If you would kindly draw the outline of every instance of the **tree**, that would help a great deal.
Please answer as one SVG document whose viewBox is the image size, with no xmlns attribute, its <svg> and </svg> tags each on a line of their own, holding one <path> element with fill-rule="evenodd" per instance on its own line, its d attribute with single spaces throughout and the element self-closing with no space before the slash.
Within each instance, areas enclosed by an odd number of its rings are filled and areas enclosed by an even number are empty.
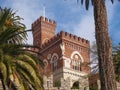
<svg viewBox="0 0 120 90">
<path fill-rule="evenodd" d="M 20 22 L 20 20 L 22 20 L 22 18 L 19 18 L 21 17 L 14 15 L 17 14 L 10 9 L 5 8 L 1 8 L 0 6 L 0 18 L 2 27 L 1 25 L 0 30 L 0 31 L 3 37 L 0 39 L 3 39 L 4 37 L 6 41 L 8 42 L 6 43 L 11 43 L 22 44 L 23 42 L 23 41 L 27 40 L 27 33 L 25 31 L 25 27 L 26 29 L 25 25 Z M 11 33 L 12 31 L 12 36 L 11 34 L 8 38 L 5 38 L 8 34 Z M 6 36 L 4 32 L 6 32 L 7 35 Z M 19 33 L 22 32 L 24 33 Z M 1 43 L 3 43 L 2 41 Z"/>
<path fill-rule="evenodd" d="M 3 57 L 1 61 L 1 65 L 0 68 L 2 68 L 2 72 L 5 85 L 7 85 L 9 89 L 14 88 L 19 88 L 21 90 L 29 90 L 29 88 L 32 88 L 30 87 L 37 89 L 35 90 L 40 90 L 41 86 L 42 88 L 42 84 L 41 79 L 42 81 L 39 71 L 39 63 L 40 65 L 39 61 L 41 61 L 33 55 L 26 51 L 20 48 L 22 47 L 18 45 L 3 45 L 5 46 L 1 46 L 0 51 L 1 49 L 4 54 L 1 56 Z"/>
<path fill-rule="evenodd" d="M 114 70 L 112 58 L 112 45 L 109 34 L 108 29 L 108 25 L 107 14 L 106 9 L 105 0 L 91 0 L 91 1 L 93 5 L 94 14 L 95 28 L 95 35 L 97 47 L 98 55 L 99 70 L 101 85 L 101 90 L 114 90 L 118 89 L 116 87 L 116 83 L 115 79 Z M 89 7 L 89 4 L 90 0 L 86 0 L 81 0 L 81 4 L 83 4 L 84 1 L 85 1 L 85 4 L 87 11 Z M 111 0 L 112 4 L 114 0 Z M 80 0 L 76 0 L 78 1 Z"/>
<path fill-rule="evenodd" d="M 119 83 L 120 81 L 120 43 L 119 45 L 114 47 L 113 58 L 113 60 L 115 68 L 116 79 Z"/>
<path fill-rule="evenodd" d="M 27 45 L 27 46 L 22 44 L 23 40 L 25 40 L 27 35 L 25 30 L 25 26 L 21 23 L 18 21 L 21 19 L 20 16 L 19 19 L 13 17 L 19 17 L 17 16 L 15 16 L 15 13 L 12 13 L 11 9 L 4 8 L 6 9 L 1 9 L 0 14 L 0 78 L 2 82 L 3 88 L 5 90 L 6 90 L 6 85 L 10 90 L 12 89 L 17 90 L 18 87 L 21 90 L 28 90 L 32 89 L 39 90 L 42 88 L 42 80 L 39 71 L 39 65 L 44 63 L 41 63 L 39 59 L 31 53 L 24 49 L 22 48 L 27 47 L 33 47 L 35 46 L 31 46 Z"/>
<path fill-rule="evenodd" d="M 114 67 L 115 70 L 116 80 L 120 82 L 120 44 L 118 45 L 113 47 L 112 55 L 113 57 L 113 62 L 115 69 Z M 93 71 L 92 73 L 97 73 L 95 72 L 99 73 L 98 68 L 98 60 L 97 51 L 97 47 L 95 42 L 92 43 L 91 52 L 91 56 L 92 60 L 90 64 L 96 64 L 92 67 Z"/>
<path fill-rule="evenodd" d="M 90 49 L 91 53 L 91 62 L 88 64 L 91 65 L 92 73 L 95 73 L 93 74 L 98 73 L 99 73 L 98 66 L 98 58 L 97 53 L 98 55 L 97 51 L 97 47 L 95 41 L 94 41 L 91 46 L 91 51 Z"/>
</svg>

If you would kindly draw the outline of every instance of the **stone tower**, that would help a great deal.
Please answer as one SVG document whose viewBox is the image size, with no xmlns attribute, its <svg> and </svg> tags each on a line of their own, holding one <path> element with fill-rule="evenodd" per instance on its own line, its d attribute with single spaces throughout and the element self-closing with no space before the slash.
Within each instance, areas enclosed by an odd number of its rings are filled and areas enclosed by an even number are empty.
<svg viewBox="0 0 120 90">
<path fill-rule="evenodd" d="M 49 19 L 45 18 L 41 16 L 40 18 L 35 21 L 32 25 L 33 35 L 33 45 L 39 46 L 41 49 L 42 44 L 44 44 L 46 42 L 54 36 L 56 31 L 56 22 Z"/>
</svg>

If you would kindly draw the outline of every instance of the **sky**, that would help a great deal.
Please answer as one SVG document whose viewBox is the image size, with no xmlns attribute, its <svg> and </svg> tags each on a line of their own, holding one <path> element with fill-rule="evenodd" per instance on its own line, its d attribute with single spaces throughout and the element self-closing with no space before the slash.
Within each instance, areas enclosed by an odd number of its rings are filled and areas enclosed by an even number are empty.
<svg viewBox="0 0 120 90">
<path fill-rule="evenodd" d="M 0 0 L 0 5 L 2 8 L 7 7 L 13 9 L 16 13 L 16 15 L 18 15 L 23 18 L 25 19 L 20 22 L 23 22 L 26 26 L 27 28 L 25 29 L 31 29 L 31 25 L 35 20 L 44 15 L 44 6 L 45 8 L 45 16 L 50 19 L 54 20 L 57 22 L 57 26 L 56 33 L 61 32 L 59 31 L 63 30 L 66 32 L 68 32 L 91 41 L 91 45 L 94 40 L 95 42 L 95 30 L 94 21 L 93 8 L 90 4 L 89 10 L 87 12 L 85 9 L 85 5 L 81 5 L 79 1 L 79 3 L 77 3 L 77 0 Z M 117 0 L 113 0 L 115 1 L 113 5 L 110 1 L 111 0 L 106 0 L 107 11 L 108 19 L 109 32 L 114 45 L 118 45 L 119 42 L 120 44 L 120 4 Z M 32 33 L 28 33 L 28 39 L 27 43 L 29 44 L 33 44 Z"/>
</svg>

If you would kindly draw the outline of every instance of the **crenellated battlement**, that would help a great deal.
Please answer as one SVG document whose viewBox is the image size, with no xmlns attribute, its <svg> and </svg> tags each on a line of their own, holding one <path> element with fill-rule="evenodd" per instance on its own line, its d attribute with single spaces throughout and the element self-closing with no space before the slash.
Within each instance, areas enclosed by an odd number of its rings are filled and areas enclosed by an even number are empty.
<svg viewBox="0 0 120 90">
<path fill-rule="evenodd" d="M 60 39 L 61 39 L 61 36 L 59 32 L 58 34 L 54 36 L 54 37 L 50 39 L 42 45 L 42 48 L 44 48 L 50 45 Z"/>
<path fill-rule="evenodd" d="M 41 17 L 37 19 L 33 24 L 32 22 L 32 27 L 36 26 L 38 23 L 43 22 L 48 24 L 55 25 L 56 27 L 56 22 L 55 21 L 42 16 Z"/>
<path fill-rule="evenodd" d="M 72 34 L 67 32 L 61 31 L 60 34 L 61 34 L 63 38 L 70 40 L 76 41 L 77 42 L 81 42 L 87 44 L 89 44 L 89 41 L 85 39 Z"/>
<path fill-rule="evenodd" d="M 79 37 L 78 37 L 75 35 L 71 34 L 67 32 L 62 31 L 60 32 L 52 38 L 46 42 L 42 45 L 42 48 L 44 48 L 52 44 L 58 40 L 63 39 L 67 40 L 80 44 L 89 45 L 91 43 L 89 41 L 83 38 Z"/>
</svg>

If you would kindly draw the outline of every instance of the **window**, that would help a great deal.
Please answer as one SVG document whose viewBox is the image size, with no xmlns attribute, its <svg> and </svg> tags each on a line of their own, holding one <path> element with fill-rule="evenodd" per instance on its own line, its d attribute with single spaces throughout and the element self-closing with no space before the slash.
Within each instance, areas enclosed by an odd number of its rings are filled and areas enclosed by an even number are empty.
<svg viewBox="0 0 120 90">
<path fill-rule="evenodd" d="M 74 51 L 73 53 L 72 51 L 71 58 L 71 68 L 78 71 L 81 71 L 81 63 L 85 62 L 84 61 L 82 56 L 78 51 Z"/>
<path fill-rule="evenodd" d="M 52 69 L 53 71 L 57 70 L 57 58 L 58 57 L 54 56 L 52 62 Z"/>
<path fill-rule="evenodd" d="M 45 58 L 43 61 L 45 68 L 47 68 L 48 64 L 48 62 Z"/>
<path fill-rule="evenodd" d="M 72 60 L 72 69 L 76 70 L 81 71 L 80 60 Z"/>
</svg>

